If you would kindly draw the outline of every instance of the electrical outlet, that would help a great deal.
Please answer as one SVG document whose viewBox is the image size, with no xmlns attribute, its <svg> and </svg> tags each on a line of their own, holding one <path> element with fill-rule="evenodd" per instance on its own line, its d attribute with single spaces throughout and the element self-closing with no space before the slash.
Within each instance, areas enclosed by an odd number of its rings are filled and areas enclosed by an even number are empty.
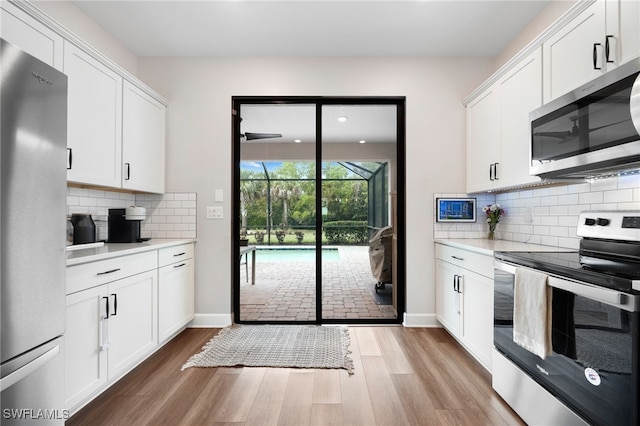
<svg viewBox="0 0 640 426">
<path fill-rule="evenodd" d="M 207 206 L 206 211 L 206 218 L 209 219 L 223 219 L 223 210 L 222 206 Z"/>
<path fill-rule="evenodd" d="M 524 222 L 527 223 L 533 223 L 534 221 L 534 209 L 532 206 L 528 206 L 525 208 L 524 217 Z"/>
</svg>

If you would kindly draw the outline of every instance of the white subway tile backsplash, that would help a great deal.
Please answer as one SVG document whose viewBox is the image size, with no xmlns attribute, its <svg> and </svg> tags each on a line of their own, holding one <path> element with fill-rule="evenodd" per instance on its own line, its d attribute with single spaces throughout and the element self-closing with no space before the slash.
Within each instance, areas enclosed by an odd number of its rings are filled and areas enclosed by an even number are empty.
<svg viewBox="0 0 640 426">
<path fill-rule="evenodd" d="M 624 202 L 629 202 L 633 201 L 633 193 L 632 189 L 618 189 L 616 190 L 604 191 L 603 196 L 604 202 L 617 202 L 615 203 Z"/>
<path fill-rule="evenodd" d="M 434 223 L 434 238 L 486 238 L 489 229 L 481 206 L 498 202 L 507 212 L 497 227 L 496 236 L 500 239 L 548 245 L 573 250 L 578 248 L 580 239 L 576 233 L 579 212 L 590 210 L 640 210 L 640 175 L 630 175 L 596 180 L 592 182 L 579 183 L 494 194 L 434 194 L 434 219 L 436 210 L 435 197 L 477 197 L 478 219 L 476 224 Z"/>
<path fill-rule="evenodd" d="M 602 191 L 593 191 L 595 192 L 590 192 L 580 193 L 579 198 L 579 204 L 593 204 L 602 203 L 603 201 L 603 195 Z"/>
<path fill-rule="evenodd" d="M 97 239 L 102 240 L 107 239 L 107 232 L 108 208 L 122 208 L 134 205 L 147 208 L 147 219 L 142 223 L 141 232 L 141 237 L 160 238 L 197 238 L 197 193 L 138 194 L 82 188 L 67 187 L 67 214 L 80 213 L 86 213 L 91 214 L 97 229 Z"/>
</svg>

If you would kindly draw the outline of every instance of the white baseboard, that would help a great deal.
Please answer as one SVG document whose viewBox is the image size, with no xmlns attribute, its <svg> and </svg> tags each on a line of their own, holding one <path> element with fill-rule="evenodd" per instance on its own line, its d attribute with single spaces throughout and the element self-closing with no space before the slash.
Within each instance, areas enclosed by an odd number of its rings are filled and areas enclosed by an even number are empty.
<svg viewBox="0 0 640 426">
<path fill-rule="evenodd" d="M 441 324 L 437 320 L 435 314 L 409 314 L 405 313 L 403 320 L 403 326 L 408 327 L 431 327 L 429 328 L 438 327 L 442 327 Z"/>
<path fill-rule="evenodd" d="M 222 328 L 232 324 L 232 319 L 230 314 L 196 314 L 193 320 L 188 327 L 193 328 Z M 435 314 L 404 314 L 403 327 L 442 327 L 440 323 L 436 320 Z"/>
<path fill-rule="evenodd" d="M 232 319 L 231 314 L 195 314 L 194 318 L 189 326 L 191 328 L 222 328 L 228 326 L 232 324 Z"/>
</svg>

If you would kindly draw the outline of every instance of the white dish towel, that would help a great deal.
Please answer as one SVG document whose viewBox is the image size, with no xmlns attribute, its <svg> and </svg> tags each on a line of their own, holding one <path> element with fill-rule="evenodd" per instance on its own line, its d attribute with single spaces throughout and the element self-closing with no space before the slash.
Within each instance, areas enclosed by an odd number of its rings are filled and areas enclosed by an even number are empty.
<svg viewBox="0 0 640 426">
<path fill-rule="evenodd" d="M 544 359 L 552 353 L 552 340 L 551 336 L 552 318 L 552 290 L 548 283 L 548 275 L 523 268 L 516 268 L 514 294 L 514 335 L 513 339 L 515 343 Z"/>
</svg>

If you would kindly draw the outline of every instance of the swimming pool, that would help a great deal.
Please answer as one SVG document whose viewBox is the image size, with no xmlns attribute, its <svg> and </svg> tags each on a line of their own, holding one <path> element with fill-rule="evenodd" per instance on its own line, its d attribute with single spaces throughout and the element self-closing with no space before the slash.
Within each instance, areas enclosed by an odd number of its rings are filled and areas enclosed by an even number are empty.
<svg viewBox="0 0 640 426">
<path fill-rule="evenodd" d="M 256 251 L 256 262 L 314 262 L 316 258 L 316 252 L 315 248 L 296 248 L 279 247 L 275 248 L 258 248 Z M 322 257 L 323 261 L 339 261 L 340 259 L 338 248 L 322 248 Z"/>
</svg>

